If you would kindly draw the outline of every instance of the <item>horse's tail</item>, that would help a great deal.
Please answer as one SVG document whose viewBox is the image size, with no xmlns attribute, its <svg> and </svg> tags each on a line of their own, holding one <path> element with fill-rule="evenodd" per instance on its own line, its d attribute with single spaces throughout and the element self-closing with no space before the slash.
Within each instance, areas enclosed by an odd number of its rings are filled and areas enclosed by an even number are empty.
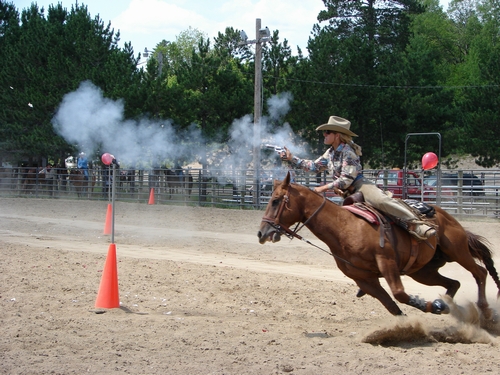
<svg viewBox="0 0 500 375">
<path fill-rule="evenodd" d="M 490 248 L 486 245 L 488 242 L 485 238 L 479 235 L 466 231 L 468 239 L 468 244 L 470 252 L 473 257 L 482 261 L 491 276 L 495 282 L 498 289 L 497 298 L 500 298 L 500 279 L 494 264 L 492 257 L 492 252 Z"/>
</svg>

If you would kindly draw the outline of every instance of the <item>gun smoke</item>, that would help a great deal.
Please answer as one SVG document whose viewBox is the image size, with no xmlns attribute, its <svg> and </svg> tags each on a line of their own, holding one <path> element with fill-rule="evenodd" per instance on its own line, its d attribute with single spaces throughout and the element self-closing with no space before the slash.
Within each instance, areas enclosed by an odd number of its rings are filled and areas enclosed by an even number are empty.
<svg viewBox="0 0 500 375">
<path fill-rule="evenodd" d="M 253 147 L 270 143 L 288 147 L 294 152 L 304 155 L 305 151 L 298 146 L 299 142 L 288 123 L 281 124 L 280 121 L 289 110 L 292 97 L 289 93 L 274 96 L 268 100 L 269 116 L 262 116 L 259 126 L 260 137 L 254 141 L 254 124 L 251 115 L 246 115 L 239 119 L 234 120 L 229 130 L 228 142 L 223 144 L 211 143 L 204 139 L 199 125 L 193 124 L 187 129 L 181 130 L 170 120 L 154 120 L 144 117 L 137 120 L 124 119 L 124 100 L 114 100 L 104 97 L 102 90 L 89 81 L 81 82 L 77 90 L 65 95 L 52 121 L 55 131 L 71 144 L 90 155 L 100 156 L 104 152 L 112 153 L 123 165 L 145 168 L 158 167 L 162 165 L 171 165 L 181 162 L 185 164 L 202 161 L 205 156 L 209 167 L 222 170 L 250 168 L 253 160 L 252 155 Z M 262 156 L 275 157 L 267 154 Z"/>
</svg>

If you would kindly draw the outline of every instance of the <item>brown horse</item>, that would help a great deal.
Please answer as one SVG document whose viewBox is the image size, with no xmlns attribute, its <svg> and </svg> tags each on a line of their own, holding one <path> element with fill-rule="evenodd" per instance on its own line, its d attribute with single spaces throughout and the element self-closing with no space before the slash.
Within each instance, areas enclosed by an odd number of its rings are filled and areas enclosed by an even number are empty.
<svg viewBox="0 0 500 375">
<path fill-rule="evenodd" d="M 89 197 L 92 192 L 95 184 L 95 178 L 89 170 L 89 180 L 86 179 L 84 174 L 82 170 L 74 169 L 69 169 L 69 179 L 70 183 L 74 186 L 77 193 L 78 197 L 82 197 L 87 192 Z"/>
<path fill-rule="evenodd" d="M 165 172 L 166 177 L 165 178 L 167 188 L 169 196 L 169 199 L 171 199 L 173 195 L 180 194 L 187 194 L 188 197 L 190 197 L 193 186 L 193 178 L 191 174 L 185 172 L 181 169 L 172 170 L 166 167 Z"/>
<path fill-rule="evenodd" d="M 45 179 L 45 173 L 38 173 L 38 168 L 29 168 L 20 172 L 21 174 L 21 189 L 26 193 L 33 191 L 38 190 L 38 188 L 42 186 Z"/>
<path fill-rule="evenodd" d="M 136 173 L 135 169 L 120 169 L 118 183 L 119 181 L 119 187 L 125 191 L 126 192 L 134 193 L 135 191 L 135 173 Z"/>
<path fill-rule="evenodd" d="M 361 290 L 360 296 L 366 293 L 379 300 L 389 312 L 395 315 L 401 315 L 402 311 L 380 283 L 379 278 L 385 278 L 395 299 L 401 303 L 415 307 L 423 311 L 437 314 L 449 312 L 449 307 L 440 299 L 431 302 L 406 294 L 400 276 L 406 274 L 424 285 L 445 287 L 447 295 L 453 298 L 460 286 L 460 282 L 444 277 L 437 271 L 448 262 L 456 262 L 473 274 L 478 286 L 478 306 L 486 319 L 492 319 L 493 313 L 487 302 L 485 287 L 488 270 L 500 291 L 500 281 L 492 259 L 491 251 L 484 243 L 484 239 L 465 230 L 456 219 L 439 207 L 435 206 L 435 222 L 438 226 L 438 236 L 426 241 L 416 243 L 417 248 L 412 248 L 412 237 L 406 230 L 398 226 L 392 226 L 393 240 L 381 241 L 380 227 L 358 217 L 345 208 L 327 200 L 321 195 L 304 186 L 291 183 L 288 174 L 283 181 L 275 181 L 272 195 L 265 212 L 258 234 L 261 245 L 267 241 L 278 242 L 283 233 L 289 237 L 303 238 L 296 232 L 301 228 L 289 229 L 295 223 L 301 223 L 328 246 L 340 270 L 347 276 L 354 280 Z M 475 262 L 475 258 L 485 265 L 486 269 Z"/>
</svg>

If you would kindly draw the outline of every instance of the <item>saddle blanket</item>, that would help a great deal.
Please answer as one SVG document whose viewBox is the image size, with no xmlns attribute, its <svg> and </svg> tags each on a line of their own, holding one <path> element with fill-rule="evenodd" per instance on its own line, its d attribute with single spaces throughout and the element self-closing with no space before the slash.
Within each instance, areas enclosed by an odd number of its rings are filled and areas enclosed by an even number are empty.
<svg viewBox="0 0 500 375">
<path fill-rule="evenodd" d="M 342 208 L 346 209 L 369 222 L 369 223 L 379 225 L 380 223 L 376 215 L 369 211 L 361 207 L 363 206 L 359 204 L 351 204 L 353 205 L 342 206 Z"/>
</svg>

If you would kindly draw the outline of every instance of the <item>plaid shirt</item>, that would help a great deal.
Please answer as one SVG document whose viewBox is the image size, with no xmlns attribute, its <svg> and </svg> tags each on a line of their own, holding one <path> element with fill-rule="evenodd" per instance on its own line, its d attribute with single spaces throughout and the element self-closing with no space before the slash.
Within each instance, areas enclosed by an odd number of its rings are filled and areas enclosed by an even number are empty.
<svg viewBox="0 0 500 375">
<path fill-rule="evenodd" d="M 291 163 L 296 167 L 308 171 L 317 173 L 327 170 L 331 173 L 333 179 L 332 183 L 328 184 L 328 188 L 332 189 L 335 187 L 342 190 L 346 190 L 361 173 L 362 167 L 359 156 L 355 152 L 348 144 L 342 143 L 335 150 L 331 147 L 320 157 L 314 161 L 293 157 Z"/>
</svg>

